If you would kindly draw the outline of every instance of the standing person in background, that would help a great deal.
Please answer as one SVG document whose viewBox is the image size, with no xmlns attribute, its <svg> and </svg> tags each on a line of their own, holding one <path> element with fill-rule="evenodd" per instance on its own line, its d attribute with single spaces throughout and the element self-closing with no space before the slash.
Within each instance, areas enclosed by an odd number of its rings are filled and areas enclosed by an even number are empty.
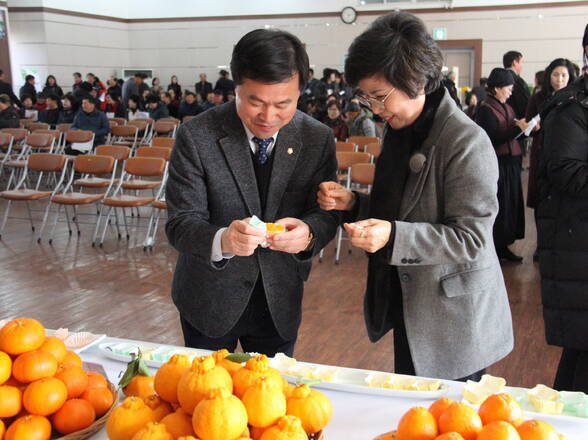
<svg viewBox="0 0 588 440">
<path fill-rule="evenodd" d="M 498 168 L 495 154 L 486 134 L 457 107 L 441 83 L 443 58 L 440 50 L 422 21 L 408 12 L 395 12 L 380 17 L 350 45 L 344 71 L 351 86 L 359 86 L 358 99 L 388 124 L 376 168 L 372 190 L 369 195 L 347 190 L 334 181 L 321 183 L 318 198 L 321 209 L 342 211 L 348 222 L 344 225 L 352 243 L 368 253 L 368 269 L 364 303 L 364 315 L 370 340 L 375 343 L 393 328 L 394 346 L 394 372 L 402 374 L 464 380 L 479 380 L 486 368 L 507 355 L 513 348 L 512 322 L 505 284 L 492 241 L 492 224 L 497 212 L 496 187 Z"/>
<path fill-rule="evenodd" d="M 44 87 L 42 92 L 45 96 L 56 95 L 61 99 L 64 95 L 63 91 L 62 91 L 61 87 L 59 87 L 55 78 L 53 75 L 49 75 L 46 80 L 46 83 Z"/>
<path fill-rule="evenodd" d="M 512 89 L 512 93 L 507 103 L 514 111 L 515 118 L 519 120 L 524 118 L 530 95 L 530 91 L 528 86 L 524 79 L 521 76 L 523 68 L 523 56 L 520 52 L 514 51 L 509 51 L 503 55 L 503 66 L 512 72 L 514 80 L 514 85 Z"/>
<path fill-rule="evenodd" d="M 480 81 L 478 86 L 473 87 L 472 92 L 476 95 L 478 104 L 479 104 L 484 100 L 485 100 L 487 96 L 486 87 L 487 79 L 486 77 L 482 77 L 481 76 Z"/>
<path fill-rule="evenodd" d="M 48 96 L 46 100 L 47 106 L 44 110 L 39 112 L 38 120 L 41 122 L 48 123 L 52 129 L 54 127 L 59 123 L 59 116 L 62 109 L 62 105 L 60 97 L 57 95 L 53 94 Z"/>
<path fill-rule="evenodd" d="M 585 267 L 588 256 L 588 223 L 585 218 L 588 208 L 588 112 L 586 105 L 588 94 L 588 76 L 584 76 L 555 95 L 552 102 L 541 114 L 544 134 L 538 177 L 539 188 L 539 200 L 536 211 L 543 311 L 547 344 L 563 348 L 553 387 L 561 391 L 580 391 L 588 394 L 588 272 Z M 584 63 L 588 59 L 588 25 L 586 27 L 582 44 L 584 51 Z"/>
<path fill-rule="evenodd" d="M 213 91 L 213 87 L 211 83 L 207 81 L 207 75 L 204 73 L 200 73 L 199 76 L 199 80 L 195 85 L 195 89 L 196 93 L 200 95 L 202 101 L 206 100 L 207 95 Z"/>
<path fill-rule="evenodd" d="M 6 75 L 4 71 L 0 68 L 0 95 L 3 94 L 7 95 L 11 101 L 13 105 L 15 105 L 20 108 L 22 105 L 20 101 L 16 96 L 13 91 L 12 85 L 6 82 Z"/>
<path fill-rule="evenodd" d="M 19 95 L 22 102 L 24 95 L 29 96 L 32 100 L 34 105 L 36 101 L 37 93 L 35 86 L 35 76 L 28 74 L 25 78 L 25 84 L 20 88 Z"/>
<path fill-rule="evenodd" d="M 72 86 L 72 92 L 74 92 L 78 89 L 80 88 L 82 82 L 82 77 L 81 73 L 77 72 L 76 71 L 73 75 L 74 82 Z"/>
<path fill-rule="evenodd" d="M 537 71 L 535 74 L 535 82 L 533 91 L 533 95 L 538 94 L 536 93 L 540 92 L 544 82 L 545 74 L 545 70 L 540 70 L 542 71 Z"/>
<path fill-rule="evenodd" d="M 62 102 L 63 107 L 61 112 L 60 112 L 58 120 L 58 124 L 65 123 L 69 123 L 69 124 L 73 123 L 74 118 L 77 112 L 79 107 L 78 102 L 72 93 L 67 93 Z"/>
<path fill-rule="evenodd" d="M 235 90 L 235 84 L 229 77 L 229 72 L 223 69 L 219 71 L 219 78 L 216 83 L 214 90 L 221 90 L 223 94 L 223 100 L 226 101 L 228 93 Z"/>
<path fill-rule="evenodd" d="M 150 88 L 146 81 L 148 77 L 148 75 L 144 73 L 140 73 L 141 82 L 138 84 L 139 96 L 146 96 L 145 94 L 149 92 Z"/>
<path fill-rule="evenodd" d="M 324 123 L 333 130 L 333 133 L 336 140 L 345 142 L 348 137 L 348 130 L 346 122 L 343 120 L 339 103 L 336 101 L 331 101 L 327 106 L 327 118 L 325 118 Z"/>
<path fill-rule="evenodd" d="M 111 95 L 121 96 L 122 92 L 121 86 L 119 84 L 118 80 L 115 76 L 111 76 L 107 82 L 108 87 L 107 92 L 107 94 Z"/>
<path fill-rule="evenodd" d="M 455 72 L 451 71 L 447 73 L 447 74 L 443 81 L 443 84 L 447 89 L 451 98 L 455 101 L 456 105 L 461 109 L 461 104 L 455 82 L 456 78 Z"/>
<path fill-rule="evenodd" d="M 494 243 L 497 255 L 501 259 L 516 262 L 522 262 L 523 258 L 514 254 L 508 247 L 517 240 L 524 238 L 525 228 L 524 205 L 521 177 L 522 157 L 522 149 L 516 138 L 528 127 L 524 119 L 516 120 L 514 111 L 506 102 L 513 92 L 514 78 L 510 70 L 495 67 L 488 78 L 487 86 L 488 90 L 488 97 L 479 107 L 477 112 L 476 121 L 487 133 L 498 157 L 499 172 L 498 187 L 498 195 L 499 209 L 494 225 Z"/>
<path fill-rule="evenodd" d="M 140 95 L 139 90 L 139 84 L 142 84 L 143 80 L 143 76 L 139 71 L 130 78 L 125 81 L 122 87 L 122 100 L 126 103 L 131 96 Z"/>
<path fill-rule="evenodd" d="M 314 69 L 310 68 L 309 70 L 309 74 L 307 88 L 307 94 L 314 96 L 316 92 L 316 89 L 320 81 L 314 77 Z"/>
<path fill-rule="evenodd" d="M 160 84 L 160 80 L 158 77 L 154 77 L 152 80 L 152 86 L 150 90 L 151 93 L 158 96 L 161 91 L 163 91 L 163 89 Z"/>
<path fill-rule="evenodd" d="M 0 94 L 0 129 L 7 128 L 19 128 L 19 115 L 15 109 L 11 101 L 10 97 L 6 94 Z"/>
<path fill-rule="evenodd" d="M 178 84 L 178 79 L 176 75 L 172 75 L 174 76 L 171 76 L 170 83 L 167 88 L 168 91 L 173 90 L 175 94 L 176 97 L 181 97 L 182 95 L 182 89 L 179 83 Z"/>
</svg>

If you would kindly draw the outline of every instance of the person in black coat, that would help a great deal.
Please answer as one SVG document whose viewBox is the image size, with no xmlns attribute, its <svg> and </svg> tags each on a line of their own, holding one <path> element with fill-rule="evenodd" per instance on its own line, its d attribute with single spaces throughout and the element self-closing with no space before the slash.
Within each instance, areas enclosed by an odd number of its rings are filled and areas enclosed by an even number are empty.
<svg viewBox="0 0 588 440">
<path fill-rule="evenodd" d="M 26 75 L 25 79 L 25 83 L 20 89 L 19 94 L 21 101 L 25 95 L 30 96 L 34 104 L 36 103 L 36 99 L 37 93 L 35 86 L 35 77 L 32 75 Z"/>
<path fill-rule="evenodd" d="M 0 94 L 0 129 L 7 128 L 19 128 L 19 116 L 15 110 L 12 104 L 10 97 L 6 94 Z"/>
<path fill-rule="evenodd" d="M 49 75 L 46 80 L 46 83 L 44 87 L 42 92 L 45 96 L 56 95 L 60 98 L 61 98 L 65 95 L 64 94 L 60 86 L 58 86 L 56 79 L 53 75 Z"/>
<path fill-rule="evenodd" d="M 65 94 L 63 101 L 63 106 L 62 110 L 59 115 L 58 124 L 67 123 L 72 124 L 79 107 L 78 101 L 77 101 L 72 93 Z"/>
<path fill-rule="evenodd" d="M 543 147 L 539 159 L 539 201 L 536 211 L 542 299 L 547 344 L 563 347 L 563 350 L 553 387 L 558 390 L 588 392 L 588 273 L 586 267 L 588 252 L 588 109 L 585 100 L 588 96 L 588 77 L 585 75 L 571 85 L 556 94 L 551 104 L 541 114 L 544 133 Z M 584 49 L 588 44 L 588 25 L 584 40 Z"/>
<path fill-rule="evenodd" d="M 235 85 L 233 81 L 229 77 L 229 72 L 223 69 L 219 73 L 220 76 L 215 85 L 214 90 L 221 90 L 223 94 L 223 98 L 226 103 L 227 100 L 227 96 L 229 92 L 233 92 L 235 89 Z"/>
<path fill-rule="evenodd" d="M 170 83 L 167 88 L 168 91 L 173 90 L 175 94 L 175 96 L 181 96 L 182 90 L 181 86 L 178 82 L 178 79 L 176 75 L 173 75 L 171 78 Z"/>
<path fill-rule="evenodd" d="M 442 82 L 445 87 L 448 91 L 451 98 L 456 102 L 457 106 L 461 109 L 461 104 L 455 82 L 456 77 L 455 73 L 451 70 L 445 77 Z"/>
<path fill-rule="evenodd" d="M 59 122 L 59 116 L 62 110 L 62 105 L 60 97 L 54 94 L 47 96 L 47 107 L 43 110 L 39 112 L 38 120 L 41 122 L 48 123 L 52 127 L 56 126 Z"/>
<path fill-rule="evenodd" d="M 193 92 L 187 91 L 185 94 L 185 100 L 182 101 L 179 107 L 178 114 L 178 119 L 183 120 L 184 117 L 189 116 L 193 116 L 197 115 L 203 111 L 202 107 L 200 105 L 196 100 L 196 96 Z"/>
<path fill-rule="evenodd" d="M 147 109 L 149 113 L 149 117 L 156 121 L 160 119 L 169 117 L 169 112 L 167 107 L 164 103 L 160 101 L 158 95 L 151 94 L 146 98 Z"/>
<path fill-rule="evenodd" d="M 512 94 L 507 103 L 514 111 L 516 119 L 524 119 L 530 95 L 530 91 L 528 86 L 524 79 L 520 76 L 522 72 L 523 64 L 523 56 L 520 52 L 514 51 L 509 51 L 503 55 L 503 66 L 512 72 L 514 79 L 514 84 Z"/>
<path fill-rule="evenodd" d="M 12 85 L 5 81 L 6 77 L 5 72 L 0 68 L 0 94 L 5 94 L 9 97 L 13 104 L 19 107 L 23 107 L 20 101 L 16 96 L 13 91 Z"/>
<path fill-rule="evenodd" d="M 196 93 L 200 95 L 201 99 L 204 101 L 209 93 L 213 92 L 213 88 L 211 83 L 207 81 L 207 76 L 204 72 L 199 74 L 200 81 L 195 84 L 195 89 Z M 178 98 L 182 94 L 177 94 Z"/>
</svg>

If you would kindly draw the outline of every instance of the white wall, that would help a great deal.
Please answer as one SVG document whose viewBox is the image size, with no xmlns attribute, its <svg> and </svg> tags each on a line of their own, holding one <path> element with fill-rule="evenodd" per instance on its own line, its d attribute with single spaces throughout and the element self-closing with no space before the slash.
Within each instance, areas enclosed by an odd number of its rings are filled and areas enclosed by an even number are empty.
<svg viewBox="0 0 588 440">
<path fill-rule="evenodd" d="M 181 85 L 192 89 L 199 72 L 206 72 L 210 80 L 216 80 L 219 67 L 228 65 L 233 45 L 248 31 L 269 25 L 295 33 L 305 44 L 318 77 L 324 67 L 342 68 L 346 51 L 353 38 L 363 31 L 375 19 L 375 15 L 361 15 L 355 25 L 344 25 L 338 17 L 320 18 L 293 18 L 242 20 L 218 20 L 151 23 L 124 23 L 47 13 L 9 13 L 14 84 L 18 84 L 20 66 L 35 66 L 55 75 L 62 85 L 71 86 L 71 73 L 78 70 L 84 73 L 92 71 L 103 79 L 125 67 L 153 68 L 165 86 L 172 74 L 178 75 Z M 481 11 L 419 14 L 429 28 L 446 27 L 448 39 L 483 39 L 483 75 L 487 75 L 493 67 L 501 65 L 502 54 L 509 50 L 519 50 L 524 54 L 525 68 L 523 76 L 532 84 L 535 71 L 545 68 L 553 58 L 566 57 L 581 65 L 581 39 L 588 17 L 588 6 L 574 6 L 492 11 Z"/>
</svg>

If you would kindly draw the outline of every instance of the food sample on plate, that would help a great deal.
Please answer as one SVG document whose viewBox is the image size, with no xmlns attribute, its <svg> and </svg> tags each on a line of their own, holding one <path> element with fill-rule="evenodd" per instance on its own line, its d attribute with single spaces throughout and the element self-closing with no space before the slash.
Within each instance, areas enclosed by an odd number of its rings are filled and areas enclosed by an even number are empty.
<svg viewBox="0 0 588 440">
<path fill-rule="evenodd" d="M 564 407 L 564 403 L 561 401 L 559 392 L 542 384 L 539 384 L 527 392 L 527 396 L 537 411 L 542 413 L 560 415 L 563 411 Z"/>
<path fill-rule="evenodd" d="M 336 378 L 338 374 L 338 370 L 336 367 L 320 366 L 315 366 L 298 363 L 295 358 L 292 358 L 282 353 L 278 353 L 270 361 L 270 366 L 276 369 L 283 374 L 310 379 L 320 380 L 326 382 L 333 382 Z"/>
<path fill-rule="evenodd" d="M 436 379 L 423 379 L 410 376 L 397 375 L 392 373 L 372 372 L 367 375 L 364 382 L 370 387 L 394 389 L 394 390 L 417 391 L 437 391 L 441 385 L 441 381 Z"/>
<path fill-rule="evenodd" d="M 486 374 L 484 374 L 479 382 L 468 380 L 463 390 L 463 397 L 469 402 L 476 405 L 480 405 L 488 397 L 493 394 L 497 394 L 503 392 L 506 385 L 506 380 L 500 377 L 497 377 Z"/>
<path fill-rule="evenodd" d="M 122 343 L 110 346 L 111 352 L 124 356 L 137 356 L 140 350 L 143 360 L 151 360 L 161 362 L 166 362 L 175 354 L 185 355 L 191 360 L 198 354 L 193 351 L 176 347 L 168 347 L 164 346 L 160 347 L 152 346 L 143 346 L 131 343 Z"/>
</svg>

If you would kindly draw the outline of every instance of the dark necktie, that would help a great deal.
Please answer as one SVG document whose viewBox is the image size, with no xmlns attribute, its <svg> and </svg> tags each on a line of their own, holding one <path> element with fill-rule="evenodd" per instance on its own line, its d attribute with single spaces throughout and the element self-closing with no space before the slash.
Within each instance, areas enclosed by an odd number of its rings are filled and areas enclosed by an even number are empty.
<svg viewBox="0 0 588 440">
<path fill-rule="evenodd" d="M 273 142 L 273 137 L 265 139 L 261 139 L 256 137 L 251 138 L 256 144 L 258 146 L 257 151 L 255 154 L 255 158 L 259 164 L 265 164 L 268 159 L 268 149 L 269 145 Z"/>
</svg>

